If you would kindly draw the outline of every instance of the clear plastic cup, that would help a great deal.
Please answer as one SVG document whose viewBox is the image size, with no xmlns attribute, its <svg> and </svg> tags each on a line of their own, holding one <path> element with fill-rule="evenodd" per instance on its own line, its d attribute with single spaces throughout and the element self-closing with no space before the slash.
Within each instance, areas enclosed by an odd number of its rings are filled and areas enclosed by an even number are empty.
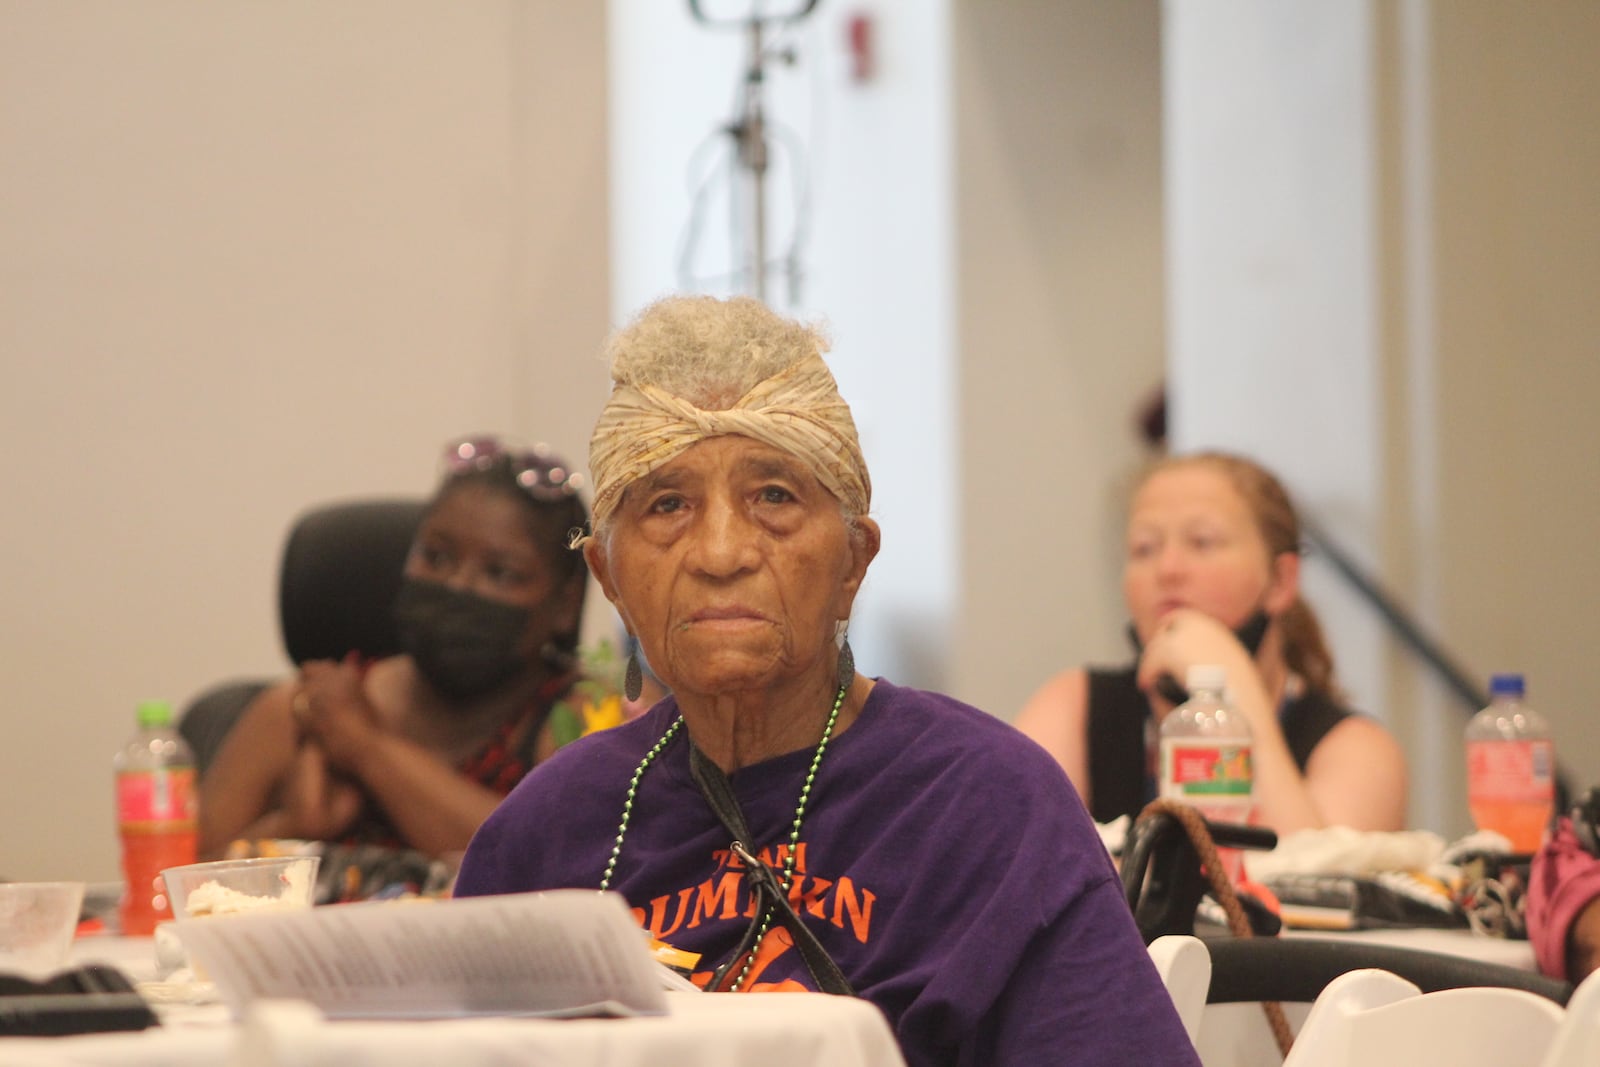
<svg viewBox="0 0 1600 1067">
<path fill-rule="evenodd" d="M 65 968 L 78 922 L 86 885 L 82 882 L 22 882 L 0 884 L 0 972 L 20 975 L 33 979 L 47 977 Z"/>
<path fill-rule="evenodd" d="M 161 872 L 177 919 L 237 914 L 267 909 L 279 910 L 312 907 L 319 857 L 313 855 L 225 860 L 168 868 Z"/>
<path fill-rule="evenodd" d="M 320 855 L 223 860 L 167 868 L 162 874 L 176 919 L 219 918 L 268 910 L 309 909 L 313 904 Z M 190 958 L 190 968 L 196 981 L 208 982 L 209 976 L 197 962 Z"/>
</svg>

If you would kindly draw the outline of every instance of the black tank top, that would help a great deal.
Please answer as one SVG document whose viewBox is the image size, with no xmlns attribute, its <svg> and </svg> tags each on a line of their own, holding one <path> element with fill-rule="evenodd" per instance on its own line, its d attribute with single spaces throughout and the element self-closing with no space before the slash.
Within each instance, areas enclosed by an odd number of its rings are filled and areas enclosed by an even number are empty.
<svg viewBox="0 0 1600 1067">
<path fill-rule="evenodd" d="M 1134 818 L 1155 795 L 1154 767 L 1149 766 L 1146 730 L 1153 717 L 1148 701 L 1136 685 L 1134 668 L 1119 670 L 1092 670 L 1088 672 L 1088 769 L 1091 786 L 1091 813 L 1097 822 L 1110 822 L 1123 814 Z M 1321 693 L 1307 693 L 1287 703 L 1280 712 L 1280 724 L 1293 759 L 1303 773 L 1313 750 L 1326 734 L 1343 719 L 1355 714 Z"/>
</svg>

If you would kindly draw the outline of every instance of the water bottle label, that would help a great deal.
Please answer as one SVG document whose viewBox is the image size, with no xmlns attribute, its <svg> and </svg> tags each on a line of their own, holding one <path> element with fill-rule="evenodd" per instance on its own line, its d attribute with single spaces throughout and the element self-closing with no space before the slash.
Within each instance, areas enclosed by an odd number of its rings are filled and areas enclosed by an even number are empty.
<svg viewBox="0 0 1600 1067">
<path fill-rule="evenodd" d="M 1164 796 L 1182 800 L 1246 799 L 1251 796 L 1253 781 L 1250 745 L 1205 743 L 1183 744 L 1168 741 L 1162 745 Z"/>
<path fill-rule="evenodd" d="M 1469 742 L 1466 747 L 1469 795 L 1474 798 L 1519 803 L 1547 803 L 1553 794 L 1553 745 L 1547 740 L 1507 741 L 1507 740 Z"/>
<path fill-rule="evenodd" d="M 187 767 L 167 770 L 119 773 L 116 781 L 118 820 L 124 828 L 136 828 L 141 824 L 160 824 L 183 823 L 192 826 L 196 819 L 195 769 Z"/>
</svg>

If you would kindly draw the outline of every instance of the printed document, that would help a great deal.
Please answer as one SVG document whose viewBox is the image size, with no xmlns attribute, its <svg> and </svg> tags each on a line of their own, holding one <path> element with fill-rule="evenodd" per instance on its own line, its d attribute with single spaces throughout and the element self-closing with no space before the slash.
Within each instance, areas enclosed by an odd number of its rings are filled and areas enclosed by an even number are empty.
<svg viewBox="0 0 1600 1067">
<path fill-rule="evenodd" d="M 652 959 L 647 940 L 620 896 L 585 889 L 436 901 L 397 901 L 332 905 L 296 911 L 269 911 L 179 920 L 176 929 L 190 957 L 206 973 L 236 1018 L 258 998 L 291 998 L 310 1002 L 330 1018 L 431 1018 L 482 1015 L 557 1016 L 664 1014 L 663 971 Z"/>
</svg>

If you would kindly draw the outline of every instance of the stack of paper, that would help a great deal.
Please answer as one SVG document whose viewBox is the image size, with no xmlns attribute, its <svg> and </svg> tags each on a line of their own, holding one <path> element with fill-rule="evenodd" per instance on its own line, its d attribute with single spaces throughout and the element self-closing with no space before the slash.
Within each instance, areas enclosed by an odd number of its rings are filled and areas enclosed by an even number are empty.
<svg viewBox="0 0 1600 1067">
<path fill-rule="evenodd" d="M 176 927 L 190 958 L 203 967 L 236 1018 L 256 999 L 291 998 L 309 1001 L 330 1018 L 426 1018 L 477 1015 L 575 1016 L 661 1014 L 667 1011 L 659 968 L 651 957 L 645 937 L 618 895 L 584 890 L 439 901 L 391 901 L 181 920 Z"/>
</svg>

